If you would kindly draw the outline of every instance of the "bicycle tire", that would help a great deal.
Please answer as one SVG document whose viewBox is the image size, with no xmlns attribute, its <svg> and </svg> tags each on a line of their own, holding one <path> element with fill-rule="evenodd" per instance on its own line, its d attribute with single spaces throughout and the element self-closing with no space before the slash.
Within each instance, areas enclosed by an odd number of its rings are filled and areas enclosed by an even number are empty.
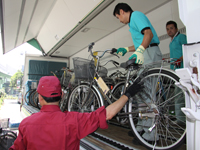
<svg viewBox="0 0 200 150">
<path fill-rule="evenodd" d="M 34 94 L 33 98 L 34 100 L 34 105 L 37 107 L 35 108 L 41 109 L 41 106 L 39 102 L 38 92 L 36 91 Z"/>
<path fill-rule="evenodd" d="M 9 133 L 7 133 L 3 135 L 0 136 L 0 149 L 5 150 L 9 149 L 14 143 L 14 142 L 16 139 L 16 135 L 11 132 L 11 133 L 10 135 L 10 131 Z"/>
<path fill-rule="evenodd" d="M 113 87 L 112 94 L 115 98 L 119 99 L 123 94 L 125 82 L 120 82 L 118 83 Z M 126 117 L 122 116 L 117 116 L 116 114 L 116 118 L 119 124 L 124 125 L 128 123 L 128 118 L 125 116 Z M 123 112 L 121 113 L 126 113 L 128 110 L 127 103 L 122 109 L 120 112 L 120 113 Z M 115 99 L 113 98 L 111 99 L 112 103 L 115 102 Z"/>
<path fill-rule="evenodd" d="M 137 111 L 142 109 L 142 107 L 138 107 L 140 103 L 133 104 L 137 102 L 133 101 L 133 102 L 129 101 L 129 106 L 128 110 L 130 114 L 129 115 L 129 122 L 135 138 L 137 139 L 139 143 L 150 149 L 161 150 L 168 150 L 175 149 L 182 145 L 185 141 L 186 137 L 186 121 L 183 121 L 181 124 L 174 121 L 179 121 L 178 117 L 181 117 L 176 115 L 171 114 L 172 110 L 176 113 L 175 104 L 178 99 L 185 99 L 185 95 L 182 89 L 178 88 L 175 84 L 175 82 L 179 81 L 179 77 L 172 71 L 169 71 L 165 69 L 162 70 L 158 69 L 153 69 L 146 72 L 142 74 L 141 82 L 142 80 L 145 85 L 145 93 L 135 95 L 134 99 L 140 98 L 146 94 L 151 93 L 151 99 L 154 99 L 154 103 L 159 113 L 150 121 L 150 117 L 146 117 L 146 125 L 144 120 L 139 119 L 139 116 L 143 115 L 144 116 L 149 113 L 144 113 L 139 115 L 139 113 L 137 114 L 131 113 L 137 110 Z M 153 138 L 151 142 L 146 140 L 147 135 L 145 131 L 153 126 L 147 126 L 148 119 L 151 123 L 154 118 L 156 124 L 152 131 Z M 141 131 L 138 130 L 137 127 L 143 127 L 143 130 Z M 142 125 L 139 126 L 139 120 L 142 121 Z M 185 119 L 185 114 L 181 115 Z"/>
<path fill-rule="evenodd" d="M 63 113 L 66 109 L 68 100 L 71 92 L 70 89 L 66 89 L 65 88 L 64 93 L 60 102 L 60 108 Z"/>
<path fill-rule="evenodd" d="M 35 92 L 37 92 L 35 88 L 32 92 L 30 92 L 29 98 L 29 102 L 31 106 L 36 107 L 37 107 L 34 103 L 34 96 Z"/>
<path fill-rule="evenodd" d="M 94 111 L 100 107 L 103 106 L 102 101 L 101 102 L 100 97 L 97 90 L 92 86 L 91 85 L 91 90 L 88 89 L 90 89 L 90 85 L 86 83 L 81 83 L 81 84 L 75 87 L 71 93 L 68 102 L 68 111 L 86 112 L 90 112 Z M 87 98 L 86 97 L 89 92 L 88 101 L 83 105 L 85 106 L 81 107 L 83 100 L 83 98 Z M 89 101 L 90 99 L 91 101 L 91 102 Z M 88 103 L 89 102 L 91 103 Z"/>
<path fill-rule="evenodd" d="M 5 135 L 9 134 L 10 135 L 14 137 L 12 138 L 17 138 L 17 134 L 14 132 L 10 130 L 4 130 L 4 128 L 2 132 L 4 136 Z M 2 136 L 1 134 L 0 137 Z"/>
<path fill-rule="evenodd" d="M 36 89 L 32 89 L 28 91 L 27 91 L 25 95 L 25 99 L 24 97 L 26 104 L 30 104 L 28 100 L 29 100 L 30 92 L 31 92 Z"/>
<path fill-rule="evenodd" d="M 35 107 L 37 107 L 38 104 L 37 103 L 38 94 L 37 91 L 35 91 L 33 97 L 33 102 Z"/>
</svg>

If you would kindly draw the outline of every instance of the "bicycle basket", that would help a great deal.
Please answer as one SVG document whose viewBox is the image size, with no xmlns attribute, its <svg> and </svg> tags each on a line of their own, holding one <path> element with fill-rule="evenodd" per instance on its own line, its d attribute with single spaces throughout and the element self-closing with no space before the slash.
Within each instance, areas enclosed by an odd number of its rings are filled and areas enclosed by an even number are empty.
<svg viewBox="0 0 200 150">
<path fill-rule="evenodd" d="M 8 128 L 9 126 L 9 120 L 11 119 L 7 118 L 3 118 L 5 119 L 0 119 L 0 127 L 3 128 Z"/>
<path fill-rule="evenodd" d="M 107 77 L 108 70 L 104 67 L 99 67 L 99 69 L 98 74 L 102 77 Z"/>
<path fill-rule="evenodd" d="M 91 79 L 93 79 L 95 71 L 95 68 L 94 61 L 93 61 L 86 59 L 78 57 L 74 57 L 76 58 L 73 58 L 74 69 L 75 75 L 75 79 L 93 80 Z"/>
</svg>

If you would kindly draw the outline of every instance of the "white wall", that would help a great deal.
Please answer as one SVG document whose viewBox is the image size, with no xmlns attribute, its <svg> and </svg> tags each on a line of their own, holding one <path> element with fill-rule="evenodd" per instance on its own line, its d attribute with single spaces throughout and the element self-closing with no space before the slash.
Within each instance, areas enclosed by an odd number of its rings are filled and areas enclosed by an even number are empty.
<svg viewBox="0 0 200 150">
<path fill-rule="evenodd" d="M 163 55 L 165 54 L 169 54 L 169 47 L 170 39 L 166 34 L 166 22 L 170 20 L 174 20 L 177 24 L 179 29 L 184 28 L 184 26 L 179 17 L 178 3 L 177 0 L 174 0 L 170 1 L 164 5 L 152 11 L 145 15 L 149 18 L 157 33 L 158 37 L 168 37 L 160 40 L 160 44 L 159 46 Z M 132 39 L 130 34 L 128 25 L 125 25 L 125 26 L 107 36 L 95 43 L 93 50 L 96 51 L 102 51 L 106 49 L 124 47 L 133 45 Z M 87 48 L 76 54 L 70 58 L 70 69 L 74 68 L 73 65 L 73 57 L 75 57 L 88 58 L 89 54 L 88 50 Z M 121 63 L 127 61 L 130 56 L 132 53 L 128 54 L 127 54 L 119 59 L 116 57 L 105 56 L 102 60 L 103 63 L 107 60 L 113 59 Z M 110 64 L 105 67 L 109 68 L 113 68 L 113 65 Z M 111 70 L 110 69 L 109 74 L 113 72 L 115 70 Z M 119 69 L 122 70 L 124 69 Z"/>
</svg>

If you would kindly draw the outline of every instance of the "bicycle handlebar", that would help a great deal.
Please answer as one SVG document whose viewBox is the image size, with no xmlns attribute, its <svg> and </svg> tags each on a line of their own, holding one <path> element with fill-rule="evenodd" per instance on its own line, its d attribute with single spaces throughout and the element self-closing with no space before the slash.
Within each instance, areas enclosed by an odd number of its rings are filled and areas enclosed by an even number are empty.
<svg viewBox="0 0 200 150">
<path fill-rule="evenodd" d="M 89 51 L 94 58 L 100 57 L 98 58 L 102 58 L 106 52 L 110 51 L 110 54 L 112 54 L 118 57 L 119 59 L 119 56 L 113 53 L 116 52 L 118 50 L 114 48 L 113 49 L 108 49 L 102 52 L 104 53 L 100 56 L 97 56 L 93 55 L 92 48 L 93 50 L 94 43 L 93 41 L 90 45 L 89 43 L 88 49 L 88 53 Z M 115 51 L 113 52 L 114 49 L 117 50 Z M 116 64 L 117 64 L 117 63 L 116 62 Z M 118 63 L 118 65 L 119 65 L 119 64 Z"/>
<path fill-rule="evenodd" d="M 67 67 L 68 68 L 64 67 L 60 70 L 62 70 L 70 72 L 74 72 L 71 70 Z"/>
<path fill-rule="evenodd" d="M 111 52 L 109 53 L 113 54 L 118 51 L 117 50 L 116 48 L 112 48 Z"/>
<path fill-rule="evenodd" d="M 119 63 L 115 61 L 113 61 L 114 66 L 115 64 L 119 65 Z"/>
</svg>

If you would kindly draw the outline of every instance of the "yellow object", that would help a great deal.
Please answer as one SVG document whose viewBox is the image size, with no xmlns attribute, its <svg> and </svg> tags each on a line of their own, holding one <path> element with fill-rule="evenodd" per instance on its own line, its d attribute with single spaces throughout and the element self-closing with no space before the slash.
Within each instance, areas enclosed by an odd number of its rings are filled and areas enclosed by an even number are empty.
<svg viewBox="0 0 200 150">
<path fill-rule="evenodd" d="M 127 52 L 129 52 L 129 48 L 127 47 L 123 47 L 125 48 Z"/>
<path fill-rule="evenodd" d="M 96 67 L 97 63 L 97 60 L 94 56 L 94 64 Z M 93 55 L 96 56 L 98 55 L 98 52 L 93 52 Z"/>
<path fill-rule="evenodd" d="M 107 93 L 109 90 L 108 86 L 107 86 L 101 77 L 99 77 L 97 81 L 97 82 L 102 90 L 104 94 L 108 94 Z"/>
</svg>

